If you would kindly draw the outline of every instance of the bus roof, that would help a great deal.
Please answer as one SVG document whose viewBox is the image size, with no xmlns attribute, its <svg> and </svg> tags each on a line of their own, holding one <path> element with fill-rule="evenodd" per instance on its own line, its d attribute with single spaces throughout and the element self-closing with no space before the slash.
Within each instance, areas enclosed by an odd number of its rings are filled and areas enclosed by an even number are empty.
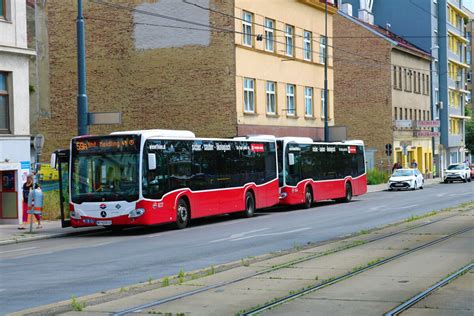
<svg viewBox="0 0 474 316">
<path fill-rule="evenodd" d="M 342 145 L 347 145 L 364 146 L 364 142 L 361 140 L 349 140 L 337 142 L 331 142 L 315 141 L 308 137 L 280 137 L 276 140 L 280 140 L 285 142 L 286 143 L 292 142 L 304 144 L 314 144 L 312 143 L 319 144 L 323 144 Z"/>
<path fill-rule="evenodd" d="M 195 134 L 193 132 L 185 130 L 175 130 L 155 129 L 152 129 L 148 130 L 144 130 L 126 131 L 114 132 L 109 135 L 129 135 L 133 134 L 137 135 L 141 135 L 145 138 L 154 137 L 162 137 L 185 138 L 195 138 Z"/>
</svg>

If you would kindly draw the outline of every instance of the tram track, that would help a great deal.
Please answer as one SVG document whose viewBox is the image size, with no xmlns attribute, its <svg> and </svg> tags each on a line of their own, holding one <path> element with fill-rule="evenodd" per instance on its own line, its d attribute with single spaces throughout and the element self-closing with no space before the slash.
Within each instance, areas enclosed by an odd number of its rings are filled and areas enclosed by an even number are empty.
<svg viewBox="0 0 474 316">
<path fill-rule="evenodd" d="M 398 259 L 405 256 L 445 241 L 456 236 L 467 232 L 473 229 L 474 226 L 470 226 L 445 236 L 400 253 L 389 257 L 368 265 L 355 271 L 349 272 L 333 279 L 328 280 L 301 290 L 292 293 L 292 294 L 285 296 L 263 305 L 240 314 L 240 316 L 251 316 L 256 315 L 291 301 L 298 298 L 327 287 L 348 279 L 367 271 Z M 413 299 L 409 300 L 407 305 L 411 306 L 429 294 L 425 291 L 419 300 L 412 302 Z M 396 314 L 384 314 L 387 315 L 398 315 Z M 435 287 L 430 293 L 436 289 Z M 437 287 L 443 286 L 441 284 Z"/>
<path fill-rule="evenodd" d="M 155 301 L 112 313 L 112 315 L 125 315 L 138 312 L 161 305 L 189 297 L 194 295 L 226 286 L 269 273 L 281 269 L 290 267 L 294 265 L 353 248 L 361 245 L 365 245 L 402 234 L 407 232 L 443 221 L 460 215 L 456 214 L 425 223 L 406 228 L 390 233 L 363 241 L 362 243 L 355 242 L 346 246 L 338 247 L 322 253 L 318 253 L 302 258 L 274 266 L 270 268 L 244 276 L 230 280 L 203 287 L 171 296 L 166 297 Z M 397 255 L 385 259 L 359 270 L 346 274 L 342 276 L 319 284 L 274 301 L 267 309 L 284 303 L 285 302 L 319 289 L 336 283 L 380 265 L 384 264 L 408 254 L 425 248 L 443 241 L 474 228 L 473 226 L 425 244 L 403 252 Z M 241 315 L 254 315 L 262 311 L 255 312 L 251 311 Z"/>
<path fill-rule="evenodd" d="M 462 275 L 474 268 L 474 263 L 469 263 L 471 264 L 466 265 L 430 287 L 424 291 L 421 292 L 393 309 L 384 314 L 384 316 L 392 316 L 399 315 L 413 306 L 417 303 L 421 301 L 431 294 Z"/>
</svg>

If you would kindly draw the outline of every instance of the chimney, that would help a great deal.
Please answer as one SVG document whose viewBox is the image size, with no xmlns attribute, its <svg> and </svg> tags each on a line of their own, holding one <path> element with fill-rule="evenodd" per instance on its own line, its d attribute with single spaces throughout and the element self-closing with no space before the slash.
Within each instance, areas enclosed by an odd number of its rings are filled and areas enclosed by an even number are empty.
<svg viewBox="0 0 474 316">
<path fill-rule="evenodd" d="M 374 17 L 372 13 L 373 1 L 375 0 L 359 0 L 360 2 L 360 8 L 358 12 L 358 18 L 364 22 L 368 23 L 372 25 L 374 24 Z"/>
<path fill-rule="evenodd" d="M 348 3 L 343 3 L 345 4 L 342 4 L 341 8 L 342 12 L 350 16 L 353 16 L 353 9 L 352 4 Z"/>
</svg>

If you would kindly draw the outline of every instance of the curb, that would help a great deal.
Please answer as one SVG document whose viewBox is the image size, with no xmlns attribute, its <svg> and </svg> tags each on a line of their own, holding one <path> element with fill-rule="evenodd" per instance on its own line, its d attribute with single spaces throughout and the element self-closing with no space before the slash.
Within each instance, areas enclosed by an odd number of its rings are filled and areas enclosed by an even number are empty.
<svg viewBox="0 0 474 316">
<path fill-rule="evenodd" d="M 0 242 L 0 246 L 27 242 L 41 240 L 67 236 L 84 235 L 90 233 L 96 233 L 105 230 L 102 228 L 98 228 L 100 229 L 92 229 L 85 231 L 69 232 L 44 235 L 35 236 L 19 238 L 20 239 L 9 239 L 1 240 Z"/>
<path fill-rule="evenodd" d="M 374 193 L 379 192 L 388 191 L 386 182 L 385 184 L 384 182 L 384 187 L 379 189 L 375 189 L 374 191 L 368 191 L 370 190 L 368 189 L 366 194 Z M 442 184 L 444 183 L 440 180 L 441 181 L 436 181 L 429 183 L 427 183 L 425 182 L 424 186 L 430 186 L 435 185 Z M 376 186 L 382 186 L 382 184 L 377 184 L 379 185 L 373 185 Z M 369 188 L 369 184 L 368 187 Z"/>
</svg>

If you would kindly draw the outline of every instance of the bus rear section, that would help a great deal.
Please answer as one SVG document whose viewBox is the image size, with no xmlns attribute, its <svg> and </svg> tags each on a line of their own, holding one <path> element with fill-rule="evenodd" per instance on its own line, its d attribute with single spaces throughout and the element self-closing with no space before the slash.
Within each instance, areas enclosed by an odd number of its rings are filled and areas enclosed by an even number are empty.
<svg viewBox="0 0 474 316">
<path fill-rule="evenodd" d="M 350 201 L 353 197 L 367 193 L 367 188 L 363 141 L 350 141 L 343 143 L 316 143 L 309 139 L 291 138 L 283 138 L 278 141 L 279 155 L 281 161 L 280 184 L 280 205 L 293 205 L 302 204 L 306 207 L 310 207 L 313 202 L 327 200 Z"/>
<path fill-rule="evenodd" d="M 151 225 L 175 222 L 179 228 L 185 228 L 192 218 L 239 212 L 247 216 L 252 216 L 255 209 L 276 205 L 279 201 L 279 192 L 275 141 L 256 140 L 196 139 L 192 133 L 174 136 L 173 131 L 155 133 L 151 131 L 139 131 L 129 135 L 124 132 L 118 135 L 83 137 L 73 139 L 71 145 L 70 209 L 71 227 L 92 226 L 126 226 Z"/>
</svg>

